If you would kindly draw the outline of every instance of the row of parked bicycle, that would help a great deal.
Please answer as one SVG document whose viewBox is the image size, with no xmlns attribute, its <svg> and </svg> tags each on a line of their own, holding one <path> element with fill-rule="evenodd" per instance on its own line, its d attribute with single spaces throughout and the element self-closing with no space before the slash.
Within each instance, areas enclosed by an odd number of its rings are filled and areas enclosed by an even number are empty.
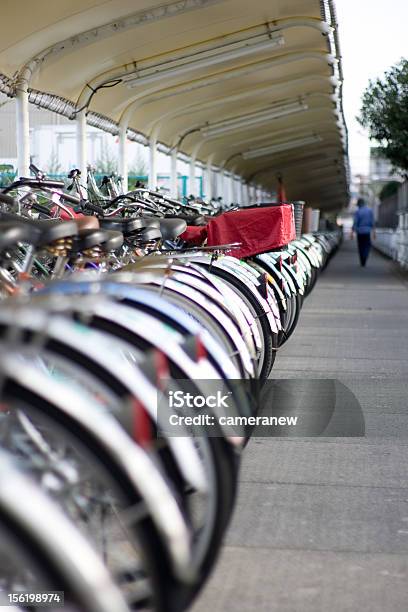
<svg viewBox="0 0 408 612">
<path fill-rule="evenodd" d="M 227 391 L 230 416 L 257 415 L 260 387 L 270 374 L 278 350 L 294 332 L 302 303 L 340 242 L 337 231 L 302 236 L 279 251 L 258 254 L 244 261 L 233 256 L 234 245 L 190 247 L 181 237 L 188 225 L 204 223 L 217 211 L 193 202 L 183 203 L 140 187 L 127 195 L 102 190 L 91 182 L 89 196 L 81 185 L 78 171 L 71 172 L 69 186 L 48 179 L 33 166 L 34 176 L 14 182 L 0 196 L 0 435 L 0 605 L 13 603 L 14 609 L 34 609 L 42 604 L 34 593 L 65 592 L 65 606 L 70 610 L 107 612 L 135 610 L 182 611 L 192 603 L 214 565 L 234 505 L 240 457 L 249 433 L 236 435 L 217 421 L 213 425 L 183 420 L 174 435 L 169 427 L 171 412 L 169 392 L 206 396 L 221 388 Z M 17 593 L 22 596 L 9 599 L 7 593 Z M 199 411 L 193 404 L 191 416 Z"/>
</svg>

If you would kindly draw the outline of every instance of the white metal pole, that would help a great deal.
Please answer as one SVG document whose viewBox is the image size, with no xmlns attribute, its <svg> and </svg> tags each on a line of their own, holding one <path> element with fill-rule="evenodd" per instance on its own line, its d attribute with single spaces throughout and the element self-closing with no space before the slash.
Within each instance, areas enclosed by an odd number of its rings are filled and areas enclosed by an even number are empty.
<svg viewBox="0 0 408 612">
<path fill-rule="evenodd" d="M 224 196 L 224 186 L 225 180 L 224 171 L 221 166 L 219 170 L 218 182 L 217 193 L 217 197 L 221 197 L 223 202 L 224 203 L 225 203 Z"/>
<path fill-rule="evenodd" d="M 223 199 L 226 205 L 228 205 L 231 203 L 230 199 L 230 195 L 229 182 L 230 184 L 229 177 L 227 176 L 227 172 L 225 169 L 223 172 L 224 177 L 223 180 Z"/>
<path fill-rule="evenodd" d="M 209 201 L 211 201 L 213 194 L 212 177 L 213 179 L 212 168 L 212 156 L 210 156 L 207 161 L 206 170 L 206 187 L 205 185 L 206 199 Z"/>
<path fill-rule="evenodd" d="M 87 182 L 87 139 L 86 116 L 86 110 L 84 109 L 77 114 L 76 119 L 76 126 L 77 148 L 77 160 L 78 168 L 81 172 L 82 184 L 86 186 Z"/>
<path fill-rule="evenodd" d="M 153 190 L 157 188 L 157 139 L 155 136 L 151 136 L 149 143 L 149 167 L 148 184 L 149 188 Z"/>
<path fill-rule="evenodd" d="M 234 174 L 233 177 L 233 200 L 235 204 L 238 204 L 239 202 L 240 197 L 239 190 L 239 178 L 238 176 Z"/>
<path fill-rule="evenodd" d="M 196 158 L 195 156 L 191 156 L 190 160 L 189 169 L 189 194 L 195 196 L 197 195 L 196 180 L 195 176 L 196 164 Z"/>
<path fill-rule="evenodd" d="M 244 206 L 246 202 L 245 201 L 245 184 L 243 180 L 241 178 L 240 183 L 240 203 L 239 201 L 240 206 Z"/>
<path fill-rule="evenodd" d="M 235 190 L 234 188 L 235 184 L 234 175 L 232 172 L 230 175 L 229 187 L 230 197 L 230 201 L 231 203 L 235 203 Z"/>
<path fill-rule="evenodd" d="M 178 184 L 177 163 L 178 149 L 174 148 L 171 153 L 171 191 L 172 197 L 177 198 L 178 196 Z"/>
<path fill-rule="evenodd" d="M 18 175 L 26 177 L 29 176 L 30 154 L 29 112 L 28 109 L 28 95 L 27 88 L 22 86 L 23 87 L 17 89 L 16 98 L 16 126 L 17 148 L 17 167 Z"/>
<path fill-rule="evenodd" d="M 126 193 L 128 192 L 128 155 L 127 132 L 127 126 L 121 124 L 119 131 L 119 174 L 121 175 L 122 179 L 123 192 Z"/>
<path fill-rule="evenodd" d="M 236 203 L 235 190 L 235 176 L 233 172 L 232 172 L 230 176 L 230 192 L 231 202 Z"/>
</svg>

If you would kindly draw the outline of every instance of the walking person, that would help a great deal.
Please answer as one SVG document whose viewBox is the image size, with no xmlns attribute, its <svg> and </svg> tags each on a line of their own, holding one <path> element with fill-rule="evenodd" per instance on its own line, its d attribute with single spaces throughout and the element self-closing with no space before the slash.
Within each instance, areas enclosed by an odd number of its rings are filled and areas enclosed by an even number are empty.
<svg viewBox="0 0 408 612">
<path fill-rule="evenodd" d="M 372 231 L 375 239 L 374 221 L 374 217 L 372 209 L 368 207 L 364 199 L 360 197 L 357 202 L 358 207 L 354 217 L 352 232 L 352 238 L 355 232 L 356 234 L 361 267 L 365 267 L 369 254 L 371 246 L 371 235 Z"/>
</svg>

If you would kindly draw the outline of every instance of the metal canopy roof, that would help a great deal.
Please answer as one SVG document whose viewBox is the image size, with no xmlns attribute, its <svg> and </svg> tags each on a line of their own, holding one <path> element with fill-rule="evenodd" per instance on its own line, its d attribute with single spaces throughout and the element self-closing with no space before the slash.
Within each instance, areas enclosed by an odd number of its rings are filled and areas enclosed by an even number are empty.
<svg viewBox="0 0 408 612">
<path fill-rule="evenodd" d="M 305 199 L 310 205 L 322 208 L 341 208 L 347 201 L 347 137 L 341 102 L 341 68 L 333 3 L 329 0 L 169 0 L 72 0 L 64 2 L 12 0 L 4 2 L 0 42 L 0 89 L 12 96 L 21 88 L 31 89 L 30 100 L 47 107 L 58 105 L 58 111 L 73 118 L 82 109 L 89 111 L 88 120 L 103 127 L 101 115 L 110 119 L 109 129 L 130 128 L 202 161 L 226 168 L 268 189 L 275 187 L 277 173 L 282 173 L 288 196 L 293 199 Z M 37 91 L 55 96 L 38 96 Z"/>
</svg>

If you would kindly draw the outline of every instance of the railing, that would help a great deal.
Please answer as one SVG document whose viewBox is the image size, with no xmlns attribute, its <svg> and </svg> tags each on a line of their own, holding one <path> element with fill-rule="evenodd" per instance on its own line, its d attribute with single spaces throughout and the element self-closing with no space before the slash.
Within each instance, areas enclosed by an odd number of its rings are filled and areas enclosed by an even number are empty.
<svg viewBox="0 0 408 612">
<path fill-rule="evenodd" d="M 188 186 L 189 177 L 184 175 L 178 177 L 178 197 L 185 197 L 189 195 Z M 15 180 L 16 174 L 15 172 L 5 171 L 0 171 L 0 189 L 4 188 L 9 184 Z M 129 191 L 133 188 L 138 180 L 146 184 L 149 178 L 145 175 L 140 175 L 128 174 L 128 181 Z M 166 188 L 170 187 L 170 175 L 158 175 L 158 185 Z M 63 180 L 67 179 L 67 173 L 55 174 L 50 173 L 47 175 L 50 179 Z M 202 177 L 196 177 L 196 181 L 198 182 L 198 192 L 199 197 L 204 197 L 203 185 L 203 181 Z M 95 177 L 97 181 L 100 181 L 106 173 L 96 173 Z"/>
</svg>

